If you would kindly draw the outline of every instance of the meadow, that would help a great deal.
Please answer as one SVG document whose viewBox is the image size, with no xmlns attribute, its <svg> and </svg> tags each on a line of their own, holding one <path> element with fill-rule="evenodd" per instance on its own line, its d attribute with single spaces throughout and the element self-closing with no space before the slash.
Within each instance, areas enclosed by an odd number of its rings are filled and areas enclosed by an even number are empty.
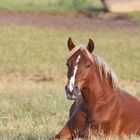
<svg viewBox="0 0 140 140">
<path fill-rule="evenodd" d="M 139 75 L 140 67 L 140 30 L 132 30 L 112 29 L 108 27 L 103 28 L 92 31 L 93 30 L 77 29 L 78 30 L 73 29 L 53 27 L 41 27 L 26 25 L 27 26 L 11 25 L 0 25 L 0 140 L 44 140 L 57 133 L 64 125 L 68 118 L 69 109 L 73 101 L 67 100 L 65 95 L 64 88 L 67 81 L 66 72 L 67 74 L 66 59 L 68 54 L 67 43 L 68 36 L 71 36 L 76 44 L 83 43 L 81 44 L 86 44 L 89 38 L 93 39 L 95 43 L 95 52 L 103 57 L 114 71 L 118 77 L 120 82 L 120 86 L 138 98 L 140 98 L 140 73 Z M 55 10 L 60 12 L 73 11 L 73 3 L 70 10 L 58 6 L 63 0 L 59 0 L 57 4 L 55 0 L 51 1 L 42 0 L 39 2 L 36 0 L 23 0 L 25 1 L 15 0 L 14 3 L 9 0 L 0 0 L 0 7 L 13 11 L 31 12 L 36 11 L 53 13 L 56 13 Z M 99 10 L 103 8 L 100 2 L 94 1 L 96 5 L 94 9 Z M 126 140 L 136 140 L 140 139 L 137 136 L 133 135 L 129 137 L 125 137 Z M 120 138 L 111 136 L 103 139 L 117 140 Z M 90 136 L 92 137 L 90 139 L 94 140 L 102 139 L 99 137 Z M 135 19 L 138 21 L 137 16 L 131 16 Z M 43 5 L 47 4 L 48 8 Z M 63 4 L 67 4 L 65 0 Z"/>
<path fill-rule="evenodd" d="M 82 43 L 86 43 L 89 37 L 94 39 L 96 46 L 96 53 L 100 55 L 107 60 L 107 61 L 119 77 L 121 86 L 131 92 L 138 97 L 140 93 L 139 84 L 140 74 L 139 76 L 140 65 L 139 56 L 140 54 L 139 49 L 140 49 L 139 40 L 140 32 L 132 32 L 126 31 L 121 34 L 121 31 L 113 31 L 109 29 L 105 29 L 105 31 L 92 32 L 90 31 L 82 31 L 84 35 L 79 38 L 81 31 L 70 31 L 65 29 L 53 29 L 32 27 L 10 26 L 0 26 L 0 33 L 0 71 L 1 75 L 0 80 L 0 139 L 45 139 L 59 131 L 67 120 L 69 108 L 73 101 L 68 101 L 65 96 L 64 87 L 67 81 L 66 76 L 66 68 L 65 63 L 68 52 L 66 42 L 69 35 L 75 40 L 76 44 Z M 37 78 L 42 76 L 47 78 L 37 79 Z M 108 34 L 104 34 L 107 30 Z M 133 34 L 133 38 L 129 37 Z"/>
</svg>

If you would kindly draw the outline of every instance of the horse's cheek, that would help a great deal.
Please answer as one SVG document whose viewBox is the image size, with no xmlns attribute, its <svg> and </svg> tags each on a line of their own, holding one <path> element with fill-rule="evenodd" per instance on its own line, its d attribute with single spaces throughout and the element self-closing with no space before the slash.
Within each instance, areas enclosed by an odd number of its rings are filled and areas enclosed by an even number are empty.
<svg viewBox="0 0 140 140">
<path fill-rule="evenodd" d="M 88 75 L 88 72 L 87 71 L 85 72 L 82 74 L 81 73 L 81 78 L 82 80 L 86 80 Z"/>
</svg>

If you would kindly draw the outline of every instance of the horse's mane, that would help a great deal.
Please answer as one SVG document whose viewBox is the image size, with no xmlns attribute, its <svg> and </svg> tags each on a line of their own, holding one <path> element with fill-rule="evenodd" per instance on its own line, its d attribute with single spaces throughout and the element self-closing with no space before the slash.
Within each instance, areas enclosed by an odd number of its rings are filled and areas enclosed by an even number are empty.
<svg viewBox="0 0 140 140">
<path fill-rule="evenodd" d="M 84 50 L 85 52 L 93 63 L 94 59 L 95 61 L 95 62 L 97 65 L 99 69 L 100 76 L 101 78 L 105 77 L 105 78 L 108 83 L 108 84 L 112 86 L 113 90 L 116 90 L 118 87 L 118 79 L 116 75 L 113 70 L 109 67 L 108 63 L 100 56 L 94 53 L 92 55 L 83 45 L 79 45 L 77 46 L 71 50 L 69 54 L 68 59 L 77 51 L 80 50 Z"/>
<path fill-rule="evenodd" d="M 95 54 L 93 54 L 94 59 L 95 57 L 95 62 L 96 62 L 99 68 L 100 75 L 102 78 L 103 74 L 110 86 L 111 85 L 115 91 L 117 89 L 119 85 L 118 82 L 118 78 L 115 73 L 109 66 L 107 62 L 100 56 Z"/>
</svg>

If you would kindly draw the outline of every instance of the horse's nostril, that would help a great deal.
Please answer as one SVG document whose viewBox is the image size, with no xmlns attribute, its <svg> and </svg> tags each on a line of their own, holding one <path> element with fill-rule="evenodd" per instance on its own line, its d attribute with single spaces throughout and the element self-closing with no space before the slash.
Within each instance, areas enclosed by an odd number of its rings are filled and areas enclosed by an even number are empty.
<svg viewBox="0 0 140 140">
<path fill-rule="evenodd" d="M 67 84 L 65 87 L 65 90 L 67 90 Z"/>
<path fill-rule="evenodd" d="M 78 86 L 75 86 L 76 91 L 78 88 Z"/>
</svg>

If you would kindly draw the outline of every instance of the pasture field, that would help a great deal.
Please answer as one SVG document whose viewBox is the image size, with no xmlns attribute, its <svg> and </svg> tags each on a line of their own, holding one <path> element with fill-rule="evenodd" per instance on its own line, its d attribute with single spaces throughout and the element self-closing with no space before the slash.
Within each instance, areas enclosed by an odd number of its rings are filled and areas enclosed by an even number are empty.
<svg viewBox="0 0 140 140">
<path fill-rule="evenodd" d="M 14 2 L 10 0 L 0 0 L 0 7 L 2 8 L 0 11 L 0 140 L 45 140 L 59 131 L 64 125 L 68 118 L 69 109 L 73 101 L 67 101 L 64 91 L 64 87 L 67 81 L 66 75 L 67 69 L 65 64 L 68 53 L 68 50 L 66 45 L 68 37 L 71 36 L 76 45 L 80 43 L 86 44 L 89 38 L 93 39 L 95 43 L 95 52 L 103 57 L 109 64 L 119 78 L 120 86 L 138 98 L 140 98 L 140 42 L 139 44 L 140 36 L 140 26 L 138 25 L 140 20 L 140 13 L 136 13 L 115 16 L 111 14 L 104 15 L 104 8 L 100 1 L 96 0 L 70 0 L 72 1 L 62 0 L 14 0 Z M 64 14 L 72 14 L 78 11 L 79 12 L 88 12 L 87 16 L 91 16 L 91 19 L 88 19 L 86 24 L 84 23 L 81 28 L 76 28 L 82 25 L 78 24 L 86 19 L 82 17 L 81 21 L 79 17 L 75 17 L 80 21 L 75 20 L 73 25 L 70 24 L 64 20 L 64 24 L 62 19 L 65 19 Z M 92 20 L 96 20 L 97 11 L 103 11 L 99 14 L 99 18 L 102 18 L 102 14 L 104 19 L 113 18 L 109 21 L 114 24 L 112 20 L 116 18 L 120 19 L 117 23 L 119 27 L 115 28 L 112 26 L 102 23 L 98 19 L 96 24 L 102 25 L 101 27 L 94 24 L 89 26 L 89 25 Z M 45 18 L 45 13 L 50 14 L 62 14 L 62 18 L 60 17 L 53 21 L 53 25 L 46 24 L 46 22 L 40 24 L 40 21 L 47 20 L 53 20 L 54 17 Z M 131 28 L 127 22 L 124 26 L 121 20 L 125 16 L 133 21 L 138 21 Z M 90 139 L 95 140 L 101 139 L 108 140 L 118 140 L 118 137 L 97 137 L 91 136 Z M 140 139 L 139 137 L 133 135 L 129 137 L 125 137 L 126 140 L 136 140 Z M 8 14 L 7 11 L 3 13 L 3 8 L 13 12 Z M 56 26 L 57 22 L 61 25 Z M 73 28 L 69 27 L 69 25 L 75 27 Z M 91 15 L 91 11 L 95 11 Z M 35 15 L 40 12 L 40 15 Z M 93 31 L 92 26 L 95 26 Z M 20 13 L 16 13 L 17 10 Z"/>
<path fill-rule="evenodd" d="M 23 26 L 11 25 L 12 26 L 1 25 L 0 28 L 0 78 L 0 139 L 3 140 L 43 140 L 54 134 L 60 130 L 66 121 L 68 117 L 69 108 L 73 101 L 68 101 L 65 96 L 64 87 L 67 81 L 66 76 L 66 67 L 65 65 L 68 52 L 66 44 L 68 37 L 71 36 L 76 44 L 83 43 L 87 43 L 89 37 L 95 41 L 95 52 L 100 55 L 107 60 L 107 61 L 119 77 L 121 86 L 134 94 L 135 96 L 140 97 L 140 73 L 139 75 L 140 67 L 140 46 L 139 42 L 140 36 L 140 31 L 136 30 L 132 31 L 127 30 L 121 31 L 123 30 L 111 30 L 110 28 L 100 29 L 93 32 L 80 29 L 76 30 L 71 30 L 60 28 L 61 29 L 56 28 Z M 126 139 L 138 140 L 139 138 L 135 136 L 126 137 Z M 118 139 L 117 137 L 113 138 L 102 138 L 105 139 Z M 91 139 L 101 139 L 92 137 Z"/>
</svg>

